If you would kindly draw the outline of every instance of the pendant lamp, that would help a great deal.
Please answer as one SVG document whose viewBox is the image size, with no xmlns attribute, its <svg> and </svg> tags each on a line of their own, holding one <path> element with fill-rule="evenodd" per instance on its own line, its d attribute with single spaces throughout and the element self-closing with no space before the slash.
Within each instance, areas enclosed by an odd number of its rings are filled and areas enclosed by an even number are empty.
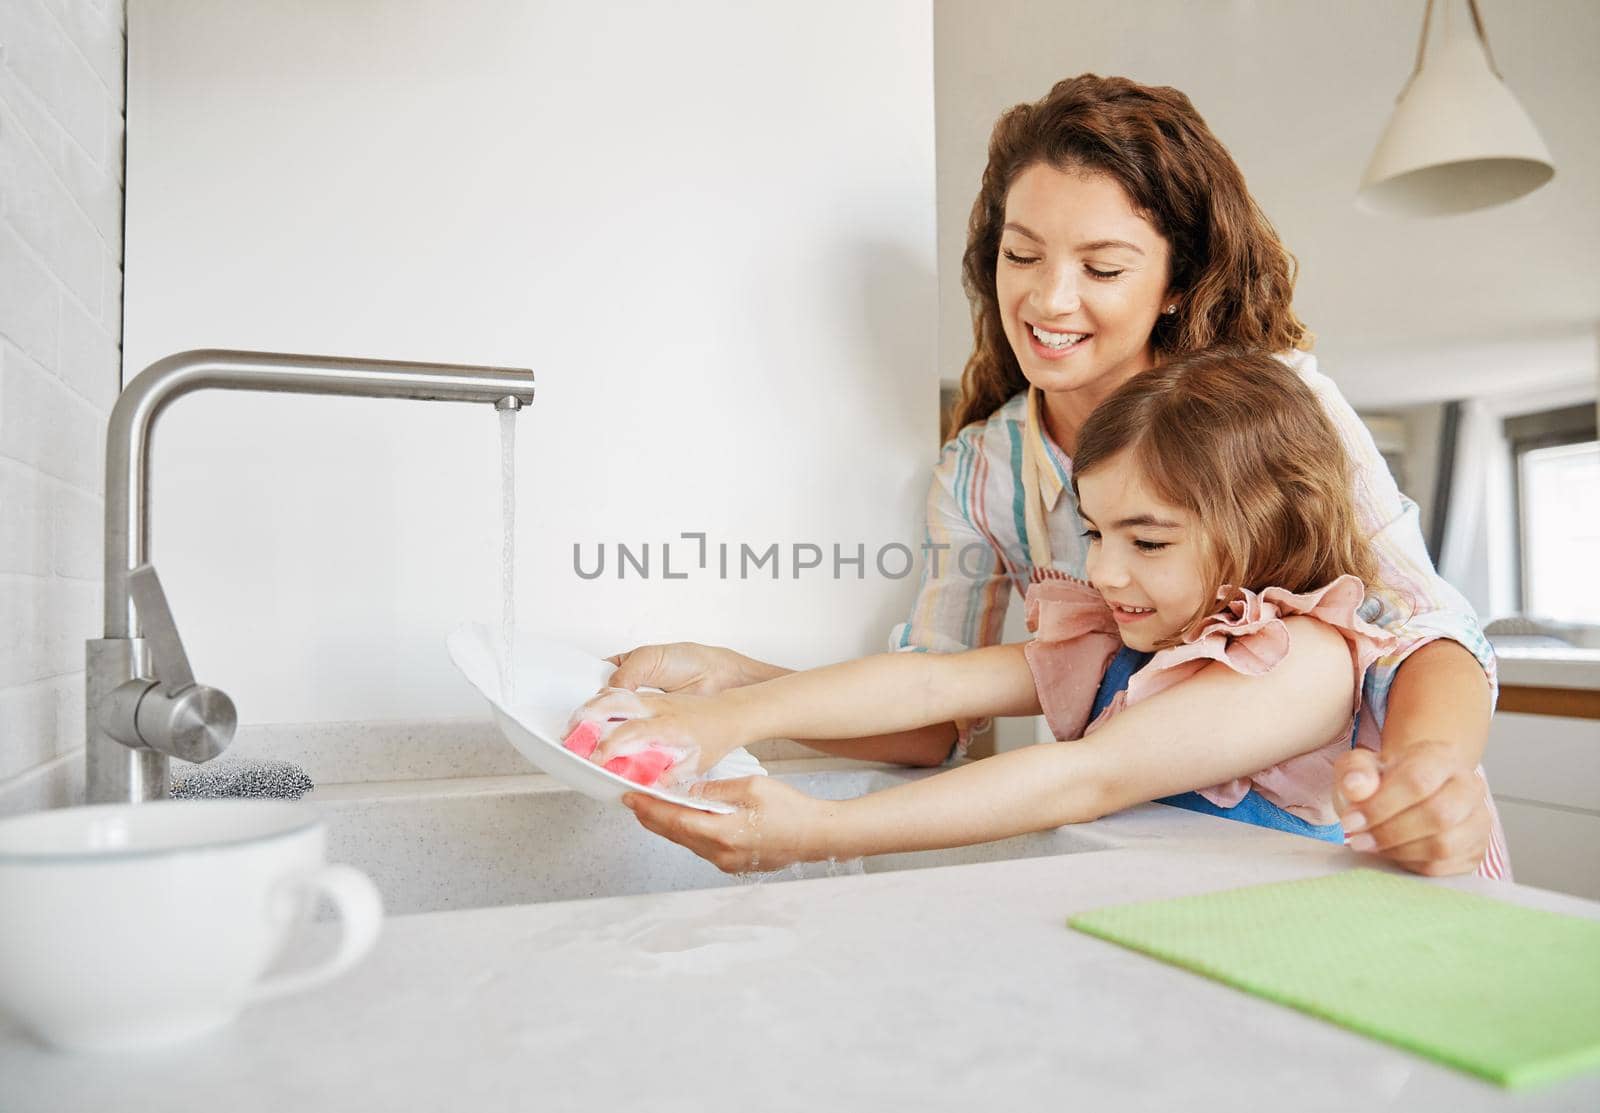
<svg viewBox="0 0 1600 1113">
<path fill-rule="evenodd" d="M 1466 212 L 1509 202 L 1544 185 L 1556 172 L 1548 150 L 1530 118 L 1495 68 L 1476 0 L 1466 0 L 1471 22 L 1453 17 L 1448 0 L 1439 44 L 1428 50 L 1435 0 L 1428 0 L 1415 66 L 1366 170 L 1357 197 L 1358 206 L 1370 212 L 1409 216 L 1433 216 Z"/>
</svg>

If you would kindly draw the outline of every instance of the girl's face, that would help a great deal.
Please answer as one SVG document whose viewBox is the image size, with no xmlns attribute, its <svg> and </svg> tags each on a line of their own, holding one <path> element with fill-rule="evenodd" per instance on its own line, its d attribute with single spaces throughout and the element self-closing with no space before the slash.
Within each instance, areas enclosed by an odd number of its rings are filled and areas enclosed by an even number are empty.
<svg viewBox="0 0 1600 1113">
<path fill-rule="evenodd" d="M 1206 578 L 1197 525 L 1190 513 L 1157 497 L 1147 487 L 1129 452 L 1122 453 L 1077 478 L 1080 508 L 1090 542 L 1087 563 L 1088 579 L 1112 607 L 1124 644 L 1147 653 L 1182 629 L 1206 600 Z"/>
<path fill-rule="evenodd" d="M 1122 186 L 1105 174 L 1060 170 L 1041 162 L 1017 176 L 1008 193 L 996 275 L 998 300 L 1005 332 L 1027 381 L 1045 391 L 1071 391 L 1093 384 L 1096 393 L 1108 393 L 1153 363 L 1149 337 L 1168 298 L 1168 244 L 1152 225 L 1134 210 Z"/>
</svg>

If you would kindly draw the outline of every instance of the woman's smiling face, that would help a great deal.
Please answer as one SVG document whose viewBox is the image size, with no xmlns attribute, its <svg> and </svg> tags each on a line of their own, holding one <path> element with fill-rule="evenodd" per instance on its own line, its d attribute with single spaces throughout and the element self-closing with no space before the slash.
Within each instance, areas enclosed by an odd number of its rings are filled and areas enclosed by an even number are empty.
<svg viewBox="0 0 1600 1113">
<path fill-rule="evenodd" d="M 1168 299 L 1168 243 L 1147 220 L 1134 210 L 1123 188 L 1111 177 L 1090 171 L 1064 171 L 1040 162 L 1019 173 L 1008 192 L 996 276 L 997 293 L 1005 334 L 1028 381 L 1046 392 L 1073 391 L 1087 386 L 1102 397 L 1152 363 L 1150 335 Z"/>
</svg>

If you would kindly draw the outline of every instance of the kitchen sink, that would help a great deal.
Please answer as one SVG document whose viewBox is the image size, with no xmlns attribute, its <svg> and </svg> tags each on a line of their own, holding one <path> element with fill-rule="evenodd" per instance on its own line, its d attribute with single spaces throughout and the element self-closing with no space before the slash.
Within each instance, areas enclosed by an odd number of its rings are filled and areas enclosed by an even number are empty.
<svg viewBox="0 0 1600 1113">
<path fill-rule="evenodd" d="M 878 856 L 844 862 L 809 863 L 766 874 L 728 875 L 684 849 L 643 829 L 625 808 L 589 799 L 541 773 L 456 779 L 337 784 L 317 789 L 307 798 L 328 822 L 328 859 L 355 866 L 370 875 L 383 894 L 389 914 L 398 914 L 780 882 L 793 879 L 882 872 L 1106 850 L 1122 844 L 1087 825 L 1066 827 L 971 847 Z M 931 774 L 932 770 L 904 770 L 832 758 L 768 762 L 773 775 L 810 795 L 832 799 L 855 797 Z"/>
</svg>

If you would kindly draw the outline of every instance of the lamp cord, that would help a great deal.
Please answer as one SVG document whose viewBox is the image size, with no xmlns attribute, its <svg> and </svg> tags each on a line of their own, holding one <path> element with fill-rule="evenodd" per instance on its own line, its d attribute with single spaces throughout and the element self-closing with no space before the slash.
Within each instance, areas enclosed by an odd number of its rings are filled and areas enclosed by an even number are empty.
<svg viewBox="0 0 1600 1113">
<path fill-rule="evenodd" d="M 1397 98 L 1397 102 L 1404 97 L 1423 68 L 1431 24 L 1431 20 L 1435 0 L 1427 0 L 1422 31 L 1419 41 L 1417 55 L 1413 70 Z M 1468 6 L 1475 32 L 1486 57 L 1490 69 L 1497 79 L 1504 81 L 1503 76 L 1496 65 L 1476 0 L 1468 0 Z"/>
</svg>

